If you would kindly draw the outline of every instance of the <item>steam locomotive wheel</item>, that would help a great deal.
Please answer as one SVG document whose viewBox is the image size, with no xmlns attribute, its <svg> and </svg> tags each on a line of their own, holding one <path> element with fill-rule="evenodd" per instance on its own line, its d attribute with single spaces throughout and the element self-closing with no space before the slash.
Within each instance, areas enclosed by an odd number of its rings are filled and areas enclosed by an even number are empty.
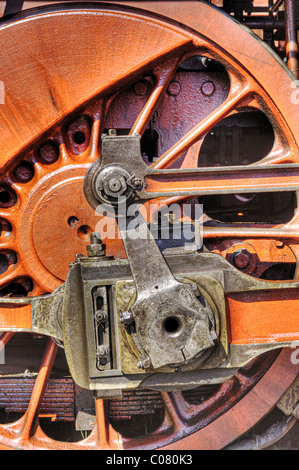
<svg viewBox="0 0 299 470">
<path fill-rule="evenodd" d="M 2 228 L 0 241 L 1 295 L 37 295 L 52 291 L 64 282 L 70 264 L 78 253 L 82 253 L 99 219 L 83 196 L 83 181 L 87 168 L 99 156 L 101 135 L 108 127 L 142 135 L 145 160 L 155 168 L 181 167 L 186 168 L 201 166 L 200 154 L 206 135 L 225 119 L 235 117 L 244 112 L 264 114 L 273 129 L 273 144 L 268 153 L 256 161 L 275 166 L 281 163 L 298 163 L 299 122 L 297 109 L 292 104 L 292 78 L 283 65 L 254 36 L 215 9 L 201 3 L 186 5 L 177 2 L 173 5 L 147 3 L 145 11 L 127 6 L 58 6 L 30 11 L 3 21 L 0 26 L 0 77 L 5 84 L 6 100 L 0 107 L 1 159 L 0 213 Z M 126 448 L 221 449 L 250 429 L 270 411 L 297 376 L 299 367 L 290 360 L 292 350 L 272 351 L 256 358 L 226 382 L 208 390 L 198 390 L 194 396 L 188 392 L 153 392 L 161 411 L 157 424 L 142 435 L 130 435 L 113 415 L 113 409 L 118 409 L 115 401 L 95 400 L 96 424 L 89 436 L 78 442 L 59 441 L 47 436 L 40 423 L 44 397 L 50 378 L 60 376 L 54 366 L 58 346 L 50 339 L 26 411 L 18 421 L 0 424 L 0 448 L 31 449 L 111 449 Z M 206 226 L 205 245 L 225 256 L 231 256 L 233 244 L 253 246 L 259 262 L 263 263 L 263 253 L 268 252 L 266 263 L 281 264 L 281 260 L 269 247 L 275 240 L 282 244 L 289 264 L 296 265 L 298 249 L 297 212 L 288 223 L 260 223 L 244 227 L 243 223 Z M 28 316 L 17 309 L 1 310 L 2 344 L 9 348 L 19 333 L 13 336 L 9 329 L 18 329 L 22 335 L 28 330 Z M 106 240 L 108 256 L 125 257 L 123 247 L 119 240 Z M 0 389 L 6 374 L 4 364 L 0 378 Z M 142 391 L 145 400 L 150 400 L 152 392 Z M 138 395 L 127 393 L 128 400 L 137 400 Z M 248 265 L 239 259 L 240 270 Z M 10 369 L 9 375 L 17 378 L 18 374 Z M 279 331 L 280 324 L 274 324 L 274 332 Z M 210 183 L 217 188 L 217 179 Z M 259 275 L 266 271 L 261 265 Z"/>
</svg>

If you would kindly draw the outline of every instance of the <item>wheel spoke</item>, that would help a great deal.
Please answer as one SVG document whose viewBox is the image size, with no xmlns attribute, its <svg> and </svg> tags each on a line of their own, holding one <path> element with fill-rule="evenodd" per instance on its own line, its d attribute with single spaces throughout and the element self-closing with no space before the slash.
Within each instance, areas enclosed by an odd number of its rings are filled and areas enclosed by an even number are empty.
<svg viewBox="0 0 299 470">
<path fill-rule="evenodd" d="M 113 98 L 101 98 L 97 104 L 94 114 L 94 118 L 92 126 L 91 131 L 90 141 L 88 154 L 87 161 L 92 161 L 96 160 L 99 156 L 100 137 L 104 131 L 105 126 L 105 122 L 108 111 Z"/>
<path fill-rule="evenodd" d="M 294 149 L 285 150 L 280 143 L 276 143 L 274 147 L 268 155 L 258 162 L 256 163 L 259 164 L 271 164 L 275 165 L 276 164 L 291 164 L 289 163 L 297 164 L 299 163 L 298 156 L 298 150 Z"/>
<path fill-rule="evenodd" d="M 101 449 L 109 449 L 109 425 L 107 421 L 106 405 L 104 400 L 100 399 L 96 399 L 95 401 L 96 417 L 96 426 L 97 438 L 99 445 Z"/>
<path fill-rule="evenodd" d="M 235 109 L 239 105 L 251 100 L 249 87 L 237 85 L 224 102 L 208 116 L 204 119 L 189 132 L 176 143 L 153 163 L 152 167 L 156 169 L 162 169 L 167 168 L 190 147 L 214 127 L 219 122 Z"/>
<path fill-rule="evenodd" d="M 10 236 L 8 237 L 1 237 L 0 240 L 0 251 L 8 250 L 9 251 L 15 251 L 15 238 L 14 236 Z"/>
<path fill-rule="evenodd" d="M 16 264 L 10 264 L 7 269 L 4 273 L 0 275 L 0 278 L 1 286 L 4 286 L 8 283 L 21 277 L 26 275 L 26 273 L 23 266 L 21 262 L 17 261 Z"/>
<path fill-rule="evenodd" d="M 98 156 L 99 136 L 101 135 L 101 131 L 103 127 L 103 124 L 101 119 L 96 119 L 93 123 L 91 131 L 90 143 L 89 152 L 89 160 L 94 161 Z"/>
<path fill-rule="evenodd" d="M 89 436 L 93 439 L 96 438 L 97 445 L 101 450 L 105 450 L 118 449 L 122 448 L 122 443 L 121 436 L 116 432 L 108 421 L 108 415 L 107 408 L 108 402 L 102 399 L 95 399 L 96 421 L 95 428 L 93 432 L 93 436 Z"/>
<path fill-rule="evenodd" d="M 165 410 L 167 414 L 171 421 L 173 430 L 171 431 L 175 433 L 180 430 L 183 424 L 183 423 L 175 403 L 172 398 L 173 398 L 173 394 L 171 393 L 165 392 L 161 392 L 161 396 L 163 400 L 165 406 Z"/>
<path fill-rule="evenodd" d="M 135 121 L 135 122 L 131 129 L 129 134 L 132 135 L 136 133 L 142 135 L 147 127 L 151 118 L 163 95 L 171 79 L 172 78 L 179 63 L 179 59 L 174 59 L 157 71 L 157 82 L 155 87 L 149 98 Z"/>
<path fill-rule="evenodd" d="M 29 404 L 26 412 L 22 419 L 21 438 L 24 440 L 29 440 L 31 435 L 33 434 L 36 428 L 37 424 L 39 410 L 48 381 L 53 365 L 56 355 L 58 347 L 54 342 L 50 339 L 48 343 L 42 363 L 37 377 L 34 386 Z"/>
<path fill-rule="evenodd" d="M 0 336 L 0 351 L 7 345 L 10 340 L 14 335 L 14 333 L 12 332 L 5 332 L 7 333 L 2 333 Z"/>
</svg>

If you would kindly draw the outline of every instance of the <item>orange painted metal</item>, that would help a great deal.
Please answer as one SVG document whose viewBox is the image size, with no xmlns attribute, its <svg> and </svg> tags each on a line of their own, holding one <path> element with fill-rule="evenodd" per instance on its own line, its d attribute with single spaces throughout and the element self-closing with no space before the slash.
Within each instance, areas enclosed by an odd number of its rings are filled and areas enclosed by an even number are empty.
<svg viewBox="0 0 299 470">
<path fill-rule="evenodd" d="M 32 326 L 32 309 L 31 305 L 22 306 L 9 309 L 4 307 L 0 308 L 0 328 L 5 329 L 17 329 L 19 328 L 25 330 L 30 330 Z"/>
<path fill-rule="evenodd" d="M 286 289 L 282 291 L 268 291 L 239 293 L 229 294 L 226 299 L 227 303 L 227 312 L 229 343 L 234 344 L 265 343 L 270 343 L 289 341 L 299 341 L 298 320 L 299 296 L 298 290 Z"/>
</svg>

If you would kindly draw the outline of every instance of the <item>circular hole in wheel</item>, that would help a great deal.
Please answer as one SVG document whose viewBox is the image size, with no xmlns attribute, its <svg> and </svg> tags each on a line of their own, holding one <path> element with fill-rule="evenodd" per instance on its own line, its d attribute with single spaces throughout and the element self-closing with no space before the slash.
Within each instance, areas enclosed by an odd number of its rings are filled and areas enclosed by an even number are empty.
<svg viewBox="0 0 299 470">
<path fill-rule="evenodd" d="M 79 219 L 75 216 L 70 216 L 68 219 L 68 224 L 71 228 L 75 228 L 73 227 L 76 226 L 79 221 Z"/>
<path fill-rule="evenodd" d="M 16 203 L 17 199 L 17 197 L 14 191 L 9 187 L 2 185 L 4 186 L 0 186 L 0 208 L 8 208 L 12 206 Z"/>
<path fill-rule="evenodd" d="M 84 143 L 86 139 L 85 133 L 80 131 L 78 131 L 73 134 L 73 139 L 76 144 L 80 145 Z"/>
<path fill-rule="evenodd" d="M 92 228 L 88 225 L 83 225 L 78 228 L 78 236 L 81 240 L 85 241 L 89 241 L 90 239 L 90 235 L 92 232 Z"/>
</svg>

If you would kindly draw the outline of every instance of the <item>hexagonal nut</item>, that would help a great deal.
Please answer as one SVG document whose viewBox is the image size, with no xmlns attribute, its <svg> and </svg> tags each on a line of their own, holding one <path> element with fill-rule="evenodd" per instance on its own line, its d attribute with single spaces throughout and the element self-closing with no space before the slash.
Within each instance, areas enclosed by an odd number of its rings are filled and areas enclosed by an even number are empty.
<svg viewBox="0 0 299 470">
<path fill-rule="evenodd" d="M 137 190 L 141 190 L 143 186 L 143 180 L 140 178 L 135 177 L 133 178 L 132 179 L 130 184 L 132 188 Z"/>
<path fill-rule="evenodd" d="M 146 369 L 150 367 L 151 365 L 151 360 L 149 356 L 142 356 L 138 359 L 137 363 L 137 367 L 142 369 Z"/>
<path fill-rule="evenodd" d="M 105 245 L 101 244 L 90 244 L 86 246 L 86 248 L 88 257 L 92 257 L 97 256 L 95 257 L 105 256 Z"/>
<path fill-rule="evenodd" d="M 243 249 L 241 250 L 237 250 L 237 251 L 233 253 L 231 258 L 233 263 L 237 268 L 241 269 L 245 269 L 249 264 L 252 256 L 249 251 L 245 250 L 247 249 Z"/>
<path fill-rule="evenodd" d="M 126 310 L 128 311 L 122 312 L 120 313 L 119 318 L 120 322 L 123 324 L 128 325 L 132 324 L 134 318 L 132 312 L 130 310 Z"/>
<path fill-rule="evenodd" d="M 100 309 L 96 311 L 95 315 L 96 321 L 100 322 L 98 323 L 103 323 L 107 320 L 108 316 L 107 312 L 104 310 Z"/>
</svg>

